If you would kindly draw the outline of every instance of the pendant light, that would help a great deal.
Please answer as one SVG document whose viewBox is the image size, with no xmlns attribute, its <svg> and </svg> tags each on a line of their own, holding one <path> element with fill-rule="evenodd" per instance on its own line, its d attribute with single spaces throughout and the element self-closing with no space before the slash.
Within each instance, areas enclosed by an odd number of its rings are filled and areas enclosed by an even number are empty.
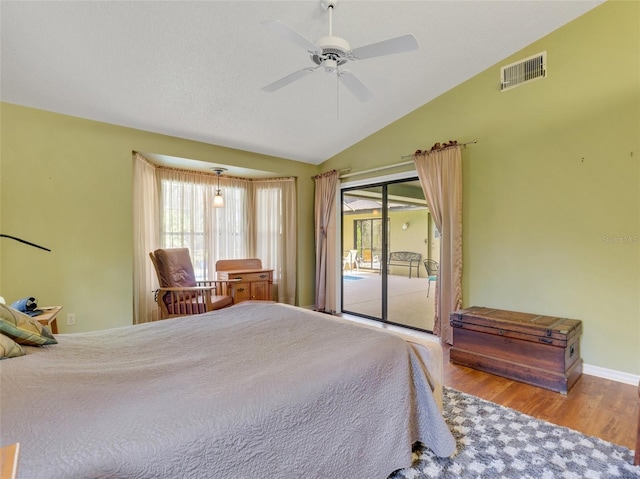
<svg viewBox="0 0 640 479">
<path fill-rule="evenodd" d="M 211 169 L 217 176 L 217 187 L 214 198 L 213 203 L 213 208 L 220 208 L 224 207 L 224 201 L 223 197 L 221 193 L 220 184 L 220 174 L 228 170 L 226 168 L 216 167 Z"/>
</svg>

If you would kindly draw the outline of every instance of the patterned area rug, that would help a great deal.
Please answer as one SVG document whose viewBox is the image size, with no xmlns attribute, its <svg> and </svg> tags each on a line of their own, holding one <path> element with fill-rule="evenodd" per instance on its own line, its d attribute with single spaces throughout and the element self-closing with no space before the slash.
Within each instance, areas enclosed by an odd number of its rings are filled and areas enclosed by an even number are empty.
<svg viewBox="0 0 640 479">
<path fill-rule="evenodd" d="M 640 478 L 640 466 L 633 466 L 633 452 L 626 448 L 562 427 L 539 420 L 516 411 L 446 387 L 444 393 L 444 415 L 457 443 L 457 450 L 452 458 L 438 458 L 430 450 L 417 447 L 414 451 L 414 462 L 413 467 L 394 472 L 388 479 L 458 478 L 479 479 L 587 479 Z"/>
</svg>

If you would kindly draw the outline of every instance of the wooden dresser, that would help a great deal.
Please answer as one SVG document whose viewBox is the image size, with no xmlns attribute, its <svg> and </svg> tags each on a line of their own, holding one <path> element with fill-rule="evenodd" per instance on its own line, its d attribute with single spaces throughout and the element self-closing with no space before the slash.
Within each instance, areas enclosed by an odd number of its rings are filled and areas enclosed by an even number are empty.
<svg viewBox="0 0 640 479">
<path fill-rule="evenodd" d="M 264 269 L 260 259 L 242 259 L 220 260 L 216 262 L 217 279 L 221 280 L 240 279 L 241 281 L 235 284 L 235 304 L 239 303 L 243 301 L 252 300 L 272 301 L 273 269 Z"/>
</svg>

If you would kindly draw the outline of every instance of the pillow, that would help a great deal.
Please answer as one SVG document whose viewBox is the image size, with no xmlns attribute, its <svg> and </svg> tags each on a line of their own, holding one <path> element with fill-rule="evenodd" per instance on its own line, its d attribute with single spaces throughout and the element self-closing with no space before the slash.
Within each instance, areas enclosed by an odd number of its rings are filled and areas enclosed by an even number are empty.
<svg viewBox="0 0 640 479">
<path fill-rule="evenodd" d="M 57 340 L 53 336 L 47 327 L 42 325 L 36 320 L 25 314 L 13 309 L 5 304 L 0 304 L 0 332 L 10 337 L 18 343 L 23 345 L 36 346 L 50 344 L 56 344 Z"/>
<path fill-rule="evenodd" d="M 0 334 L 0 360 L 3 359 L 21 356 L 26 354 L 24 349 L 18 344 L 13 340 L 7 336 Z"/>
</svg>

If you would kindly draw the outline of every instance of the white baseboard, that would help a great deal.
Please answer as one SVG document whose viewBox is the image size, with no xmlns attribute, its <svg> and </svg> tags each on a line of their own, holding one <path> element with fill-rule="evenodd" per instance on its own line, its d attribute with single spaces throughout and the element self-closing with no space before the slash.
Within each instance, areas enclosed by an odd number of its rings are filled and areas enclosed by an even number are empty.
<svg viewBox="0 0 640 479">
<path fill-rule="evenodd" d="M 591 365 L 583 364 L 583 372 L 584 374 L 598 377 L 635 386 L 640 382 L 640 376 L 632 374 L 614 370 Z"/>
</svg>

